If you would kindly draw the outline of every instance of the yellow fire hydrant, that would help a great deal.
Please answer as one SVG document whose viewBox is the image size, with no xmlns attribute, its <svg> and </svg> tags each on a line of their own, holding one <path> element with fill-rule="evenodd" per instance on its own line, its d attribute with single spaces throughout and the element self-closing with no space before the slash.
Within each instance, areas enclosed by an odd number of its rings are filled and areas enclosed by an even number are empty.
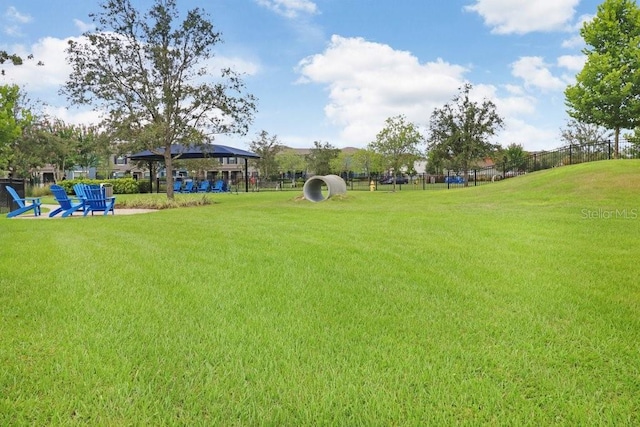
<svg viewBox="0 0 640 427">
<path fill-rule="evenodd" d="M 370 191 L 375 191 L 375 183 L 372 179 L 370 182 Z"/>
</svg>

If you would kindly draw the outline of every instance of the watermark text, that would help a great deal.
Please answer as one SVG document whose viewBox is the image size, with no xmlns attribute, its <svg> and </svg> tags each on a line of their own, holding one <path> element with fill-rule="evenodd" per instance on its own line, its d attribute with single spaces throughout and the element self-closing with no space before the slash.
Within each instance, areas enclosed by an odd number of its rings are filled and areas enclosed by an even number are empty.
<svg viewBox="0 0 640 427">
<path fill-rule="evenodd" d="M 640 218 L 640 209 L 634 208 L 610 209 L 601 208 L 593 209 L 589 209 L 585 208 L 581 210 L 581 218 L 586 220 L 591 219 L 616 219 L 635 220 Z"/>
</svg>

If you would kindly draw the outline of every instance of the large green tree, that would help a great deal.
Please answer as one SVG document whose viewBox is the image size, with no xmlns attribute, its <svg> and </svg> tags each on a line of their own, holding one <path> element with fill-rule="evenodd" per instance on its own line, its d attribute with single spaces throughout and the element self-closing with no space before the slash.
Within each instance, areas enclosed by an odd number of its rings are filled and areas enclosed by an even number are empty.
<svg viewBox="0 0 640 427">
<path fill-rule="evenodd" d="M 47 164 L 56 165 L 58 156 L 55 148 L 57 141 L 56 137 L 52 133 L 48 131 L 48 122 L 43 119 L 37 119 L 24 128 L 21 137 L 12 144 L 11 164 L 18 177 L 28 177 L 32 170 Z"/>
<path fill-rule="evenodd" d="M 518 172 L 522 172 L 526 170 L 529 153 L 526 152 L 521 144 L 511 143 L 502 152 L 503 160 L 506 159 L 506 163 L 505 167 L 511 170 Z"/>
<path fill-rule="evenodd" d="M 105 135 L 95 126 L 69 125 L 69 129 L 71 133 L 70 143 L 73 151 L 72 160 L 73 164 L 79 166 L 86 171 L 90 168 L 99 166 L 110 152 L 109 142 Z"/>
<path fill-rule="evenodd" d="M 353 171 L 353 153 L 346 152 L 341 150 L 338 154 L 338 156 L 331 160 L 330 163 L 331 171 L 338 175 L 348 175 L 349 171 Z"/>
<path fill-rule="evenodd" d="M 333 159 L 337 158 L 340 153 L 340 150 L 327 142 L 322 143 L 319 141 L 314 141 L 314 147 L 310 149 L 307 159 L 308 170 L 317 175 L 326 175 L 331 173 L 331 163 Z"/>
<path fill-rule="evenodd" d="M 62 178 L 65 171 L 74 165 L 76 160 L 75 157 L 77 152 L 76 141 L 76 130 L 74 125 L 68 124 L 59 119 L 53 118 L 44 118 L 35 125 L 32 137 L 39 141 L 40 149 L 43 154 L 48 157 L 49 161 L 54 167 L 55 175 L 58 180 Z"/>
<path fill-rule="evenodd" d="M 590 21 L 584 24 L 580 33 L 587 46 L 583 51 L 586 56 L 585 66 L 576 77 L 576 83 L 567 87 L 565 91 L 568 114 L 578 121 L 603 126 L 614 131 L 615 157 L 619 156 L 619 138 L 621 130 L 633 128 L 640 125 L 640 10 L 634 0 L 605 0 L 598 8 L 596 16 Z"/>
<path fill-rule="evenodd" d="M 31 111 L 27 106 L 27 102 L 17 85 L 0 85 L 0 169 L 5 168 L 9 168 L 14 169 L 16 151 L 15 149 L 22 139 L 24 130 L 33 122 L 33 116 Z"/>
<path fill-rule="evenodd" d="M 364 173 L 370 180 L 373 174 L 374 175 L 382 172 L 384 168 L 383 165 L 384 161 L 381 155 L 369 149 L 360 149 L 353 154 L 352 159 L 352 170 L 358 173 Z"/>
<path fill-rule="evenodd" d="M 574 119 L 570 119 L 567 123 L 566 127 L 562 128 L 560 132 L 561 139 L 570 145 L 585 146 L 603 144 L 611 137 L 611 132 L 603 127 L 593 124 L 580 122 Z"/>
<path fill-rule="evenodd" d="M 95 127 L 67 124 L 58 119 L 45 117 L 41 117 L 34 120 L 24 128 L 22 135 L 12 146 L 12 162 L 15 169 L 20 171 L 21 176 L 26 176 L 32 168 L 50 164 L 54 166 L 56 179 L 61 179 L 65 170 L 75 166 L 79 166 L 86 170 L 92 167 L 98 167 L 106 158 L 110 151 L 107 138 Z"/>
<path fill-rule="evenodd" d="M 0 167 L 6 166 L 10 144 L 21 135 L 21 128 L 19 120 L 16 116 L 16 108 L 18 104 L 19 96 L 19 88 L 15 85 L 2 85 L 0 88 Z"/>
<path fill-rule="evenodd" d="M 428 149 L 430 153 L 430 159 L 451 169 L 463 171 L 466 178 L 465 185 L 467 185 L 469 169 L 486 157 L 492 157 L 499 147 L 490 140 L 503 125 L 503 120 L 497 112 L 495 104 L 491 101 L 486 99 L 479 103 L 470 99 L 471 85 L 466 83 L 450 103 L 434 110 L 431 116 Z"/>
<path fill-rule="evenodd" d="M 264 179 L 268 179 L 276 173 L 278 169 L 278 165 L 276 157 L 278 153 L 282 151 L 284 147 L 282 145 L 279 141 L 277 135 L 269 136 L 269 133 L 264 130 L 262 130 L 250 144 L 250 150 L 260 156 L 260 159 L 252 160 L 253 165 L 258 171 L 260 176 Z"/>
<path fill-rule="evenodd" d="M 406 121 L 405 116 L 399 115 L 397 116 L 388 118 L 385 122 L 385 127 L 376 135 L 376 139 L 368 145 L 368 149 L 379 154 L 382 158 L 385 169 L 393 173 L 393 187 L 395 191 L 396 175 L 403 169 L 413 169 L 413 164 L 421 155 L 419 147 L 424 141 L 424 138 L 415 124 Z"/>
<path fill-rule="evenodd" d="M 574 119 L 570 119 L 565 127 L 560 130 L 561 139 L 570 147 L 574 159 L 584 156 L 588 156 L 592 159 L 607 159 L 610 155 L 608 142 L 612 136 L 612 132 L 604 127 L 593 124 L 580 122 Z"/>
<path fill-rule="evenodd" d="M 62 91 L 72 103 L 96 106 L 107 113 L 105 124 L 119 141 L 135 142 L 138 148 L 146 148 L 163 155 L 167 174 L 167 197 L 173 199 L 171 144 L 180 143 L 190 145 L 206 142 L 217 134 L 246 133 L 255 113 L 255 98 L 245 92 L 245 86 L 238 73 L 229 68 L 222 69 L 217 77 L 212 76 L 213 47 L 221 42 L 221 37 L 202 9 L 195 8 L 182 15 L 177 8 L 176 0 L 154 0 L 148 12 L 142 13 L 135 9 L 130 0 L 103 0 L 100 13 L 90 15 L 97 26 L 94 32 L 85 33 L 83 40 L 70 42 L 67 51 L 67 59 L 73 69 Z"/>
<path fill-rule="evenodd" d="M 292 186 L 296 186 L 295 179 L 296 172 L 305 170 L 306 164 L 304 157 L 291 149 L 287 149 L 278 153 L 276 156 L 276 161 L 280 172 L 285 173 L 290 172 L 291 182 Z"/>
</svg>

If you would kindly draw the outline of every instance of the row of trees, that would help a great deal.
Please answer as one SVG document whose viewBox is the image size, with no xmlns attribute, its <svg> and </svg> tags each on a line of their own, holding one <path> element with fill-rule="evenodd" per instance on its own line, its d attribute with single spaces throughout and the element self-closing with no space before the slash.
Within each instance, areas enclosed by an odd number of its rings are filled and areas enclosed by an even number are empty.
<svg viewBox="0 0 640 427">
<path fill-rule="evenodd" d="M 71 167 L 79 166 L 85 170 L 102 164 L 112 152 L 108 136 L 94 127 L 67 124 L 60 120 L 36 114 L 29 106 L 24 95 L 16 85 L 0 85 L 0 170 L 8 170 L 15 178 L 28 178 L 34 169 L 48 165 L 52 165 L 56 171 L 57 179 L 61 178 L 64 171 Z"/>
<path fill-rule="evenodd" d="M 500 146 L 492 143 L 491 139 L 504 122 L 498 114 L 494 103 L 488 100 L 478 103 L 470 99 L 471 85 L 465 85 L 452 101 L 441 108 L 434 110 L 431 119 L 428 139 L 424 137 L 417 125 L 407 121 L 403 115 L 387 118 L 384 127 L 366 149 L 359 150 L 352 154 L 344 153 L 325 143 L 324 145 L 316 141 L 305 161 L 291 150 L 286 151 L 275 136 L 271 138 L 265 130 L 251 144 L 251 149 L 262 157 L 256 164 L 262 175 L 267 177 L 277 170 L 293 171 L 308 170 L 321 174 L 355 171 L 370 177 L 382 173 L 388 173 L 395 177 L 401 173 L 415 173 L 414 166 L 416 161 L 427 158 L 421 146 L 426 142 L 430 168 L 435 172 L 444 168 L 467 171 L 476 166 L 478 160 L 496 156 L 501 150 Z"/>
<path fill-rule="evenodd" d="M 167 170 L 173 170 L 173 161 L 180 156 L 171 157 L 171 144 L 203 144 L 218 134 L 246 134 L 256 109 L 256 99 L 246 92 L 241 76 L 230 68 L 212 69 L 214 56 L 213 47 L 223 40 L 203 10 L 195 8 L 183 13 L 178 10 L 176 0 L 155 0 L 145 13 L 135 8 L 130 0 L 102 0 L 99 12 L 91 15 L 96 30 L 85 32 L 81 41 L 70 41 L 66 53 L 72 71 L 61 90 L 71 104 L 91 106 L 105 113 L 100 128 L 108 130 L 109 140 L 114 141 L 124 150 L 133 152 L 147 149 L 164 154 L 164 162 Z M 0 58 L 1 63 L 21 64 L 21 58 L 6 52 Z M 173 175 L 168 173 L 168 198 L 173 198 Z M 16 139 L 9 135 L 0 141 L 4 149 Z M 24 134 L 24 127 L 19 131 L 9 126 L 8 130 Z"/>
<path fill-rule="evenodd" d="M 176 0 L 155 0 L 147 12 L 143 13 L 134 8 L 130 0 L 102 0 L 99 13 L 91 15 L 96 30 L 85 33 L 83 40 L 70 42 L 66 55 L 72 71 L 61 92 L 72 104 L 93 106 L 106 114 L 100 129 L 108 129 L 110 141 L 127 141 L 131 151 L 161 147 L 167 169 L 173 168 L 170 146 L 177 143 L 193 144 L 211 140 L 215 134 L 246 134 L 256 110 L 256 99 L 246 92 L 240 75 L 228 68 L 212 70 L 213 48 L 222 39 L 203 10 L 195 8 L 182 15 L 177 9 Z M 492 101 L 473 102 L 470 98 L 471 85 L 465 85 L 451 102 L 433 112 L 426 139 L 414 124 L 401 115 L 389 118 L 384 127 L 368 147 L 350 158 L 341 158 L 338 150 L 327 143 L 316 142 L 307 158 L 308 168 L 316 173 L 326 173 L 338 169 L 359 169 L 370 175 L 377 167 L 395 174 L 404 168 L 410 169 L 417 158 L 426 156 L 431 169 L 448 168 L 466 172 L 480 160 L 501 155 L 499 146 L 491 142 L 503 123 Z M 587 60 L 574 85 L 569 86 L 565 93 L 568 112 L 577 122 L 613 130 L 617 147 L 620 130 L 640 127 L 640 56 L 637 49 L 640 36 L 640 12 L 634 0 L 605 0 L 598 8 L 597 16 L 582 27 L 581 34 L 587 46 L 584 50 Z M 7 87 L 2 94 L 0 117 L 0 160 L 17 166 L 35 164 L 31 152 L 38 152 L 35 146 L 21 151 L 14 144 L 16 132 L 37 141 L 42 132 L 66 141 L 59 131 L 34 123 L 27 110 L 19 110 L 15 89 Z M 252 149 L 263 156 L 259 166 L 263 174 L 269 176 L 277 169 L 297 170 L 295 157 L 279 152 L 277 138 L 265 135 Z M 71 139 L 86 142 L 101 139 L 88 131 L 74 129 Z M 4 51 L 0 63 L 20 64 L 21 59 Z M 173 198 L 172 174 L 168 174 L 168 197 Z M 506 148 L 515 157 L 522 148 L 516 145 Z M 84 162 L 76 148 L 74 161 Z M 419 149 L 426 142 L 426 154 Z M 279 154 L 280 164 L 273 164 Z"/>
<path fill-rule="evenodd" d="M 385 173 L 395 176 L 401 173 L 415 173 L 414 166 L 416 161 L 424 159 L 425 155 L 421 147 L 425 140 L 417 125 L 407 121 L 403 115 L 387 118 L 384 127 L 366 149 L 357 150 L 351 153 L 341 151 L 330 144 L 316 141 L 306 156 L 301 156 L 296 151 L 286 148 L 278 141 L 277 136 L 269 136 L 268 132 L 262 131 L 250 145 L 250 149 L 262 157 L 254 163 L 261 176 L 269 178 L 283 172 L 289 172 L 294 176 L 296 171 L 308 171 L 322 175 L 333 173 L 355 172 L 369 177 Z M 499 148 L 487 141 L 501 123 L 494 106 L 489 100 L 479 105 L 469 100 L 470 85 L 466 85 L 452 103 L 433 112 L 430 151 L 433 158 L 451 168 L 460 166 L 467 167 L 472 166 L 473 157 L 481 157 L 492 153 Z"/>
</svg>

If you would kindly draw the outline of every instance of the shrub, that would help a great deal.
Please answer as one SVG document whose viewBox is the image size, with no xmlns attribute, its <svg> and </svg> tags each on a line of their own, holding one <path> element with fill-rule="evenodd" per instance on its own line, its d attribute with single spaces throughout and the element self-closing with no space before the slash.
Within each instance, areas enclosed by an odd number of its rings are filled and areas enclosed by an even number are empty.
<svg viewBox="0 0 640 427">
<path fill-rule="evenodd" d="M 164 198 L 150 198 L 146 196 L 142 196 L 138 198 L 124 200 L 116 205 L 119 207 L 124 208 L 158 209 L 168 209 L 184 207 L 191 207 L 209 205 L 215 203 L 208 196 L 204 195 L 199 198 L 182 198 L 171 200 Z"/>
<path fill-rule="evenodd" d="M 151 184 L 149 181 L 145 180 L 141 181 L 138 181 L 138 187 L 139 193 L 150 193 L 151 191 Z"/>
<path fill-rule="evenodd" d="M 51 195 L 50 187 L 48 186 L 27 186 L 27 197 L 40 197 L 47 196 Z"/>
<path fill-rule="evenodd" d="M 113 190 L 114 194 L 136 194 L 140 192 L 139 187 L 139 182 L 132 178 L 119 178 L 121 179 L 106 180 L 113 185 Z"/>
<path fill-rule="evenodd" d="M 113 194 L 135 194 L 140 193 L 140 182 L 132 178 L 123 178 L 103 180 L 93 179 L 86 179 L 82 178 L 82 179 L 67 180 L 58 182 L 58 185 L 62 186 L 68 194 L 74 194 L 73 190 L 73 186 L 78 183 L 87 184 L 100 184 L 107 183 L 113 185 Z M 147 187 L 148 189 L 148 182 Z"/>
</svg>

